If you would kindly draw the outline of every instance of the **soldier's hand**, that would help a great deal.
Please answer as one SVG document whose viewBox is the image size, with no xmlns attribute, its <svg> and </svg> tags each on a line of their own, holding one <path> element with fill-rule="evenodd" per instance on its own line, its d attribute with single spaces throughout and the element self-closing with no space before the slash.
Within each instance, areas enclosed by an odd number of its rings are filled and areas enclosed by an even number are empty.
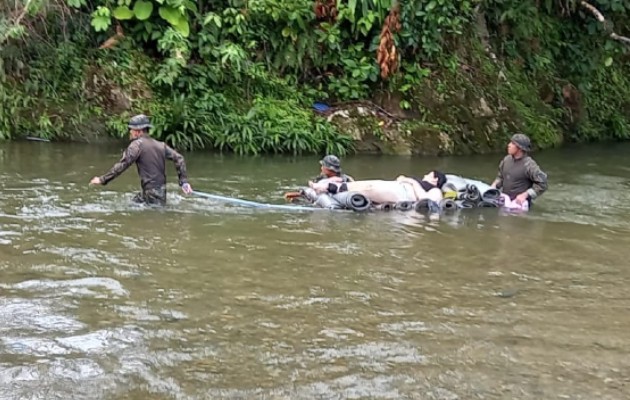
<svg viewBox="0 0 630 400">
<path fill-rule="evenodd" d="M 182 191 L 186 194 L 191 194 L 193 191 L 191 185 L 188 183 L 186 183 L 181 186 Z"/>
<path fill-rule="evenodd" d="M 285 200 L 288 202 L 290 202 L 297 198 L 301 197 L 303 193 L 295 191 L 297 192 L 286 192 L 284 195 Z"/>
<path fill-rule="evenodd" d="M 528 198 L 528 194 L 529 193 L 526 192 L 522 193 L 517 196 L 516 195 L 515 202 L 520 205 L 521 205 L 526 202 L 527 202 Z"/>
<path fill-rule="evenodd" d="M 90 185 L 101 185 L 102 183 L 100 177 L 93 177 L 90 182 Z"/>
</svg>

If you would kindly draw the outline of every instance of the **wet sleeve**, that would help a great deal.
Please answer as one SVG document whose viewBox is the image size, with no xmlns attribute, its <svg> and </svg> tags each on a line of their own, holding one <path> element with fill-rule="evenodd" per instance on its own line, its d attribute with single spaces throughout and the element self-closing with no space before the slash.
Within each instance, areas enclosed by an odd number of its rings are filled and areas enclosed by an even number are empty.
<svg viewBox="0 0 630 400">
<path fill-rule="evenodd" d="M 140 141 L 132 141 L 124 152 L 120 160 L 106 173 L 100 177 L 102 184 L 105 185 L 117 177 L 121 174 L 131 165 L 137 160 L 140 154 Z"/>
<path fill-rule="evenodd" d="M 188 183 L 187 171 L 184 157 L 176 151 L 165 144 L 165 154 L 166 158 L 173 161 L 175 165 L 178 175 L 179 185 L 182 186 L 186 183 Z"/>
<path fill-rule="evenodd" d="M 502 159 L 499 165 L 497 173 L 495 180 L 497 189 L 501 189 L 503 185 L 503 170 L 505 159 Z"/>
<path fill-rule="evenodd" d="M 529 159 L 526 168 L 527 173 L 529 178 L 533 183 L 531 188 L 526 191 L 533 200 L 543 194 L 548 188 L 547 175 L 538 165 L 533 159 Z"/>
</svg>

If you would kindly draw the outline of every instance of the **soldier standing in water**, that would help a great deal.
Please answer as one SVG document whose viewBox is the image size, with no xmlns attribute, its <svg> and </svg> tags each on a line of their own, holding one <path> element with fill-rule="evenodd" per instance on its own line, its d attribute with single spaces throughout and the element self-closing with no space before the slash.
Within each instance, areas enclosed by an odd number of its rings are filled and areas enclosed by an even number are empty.
<svg viewBox="0 0 630 400">
<path fill-rule="evenodd" d="M 135 162 L 141 183 L 141 192 L 134 197 L 135 202 L 153 205 L 166 205 L 166 159 L 174 162 L 178 174 L 179 184 L 185 194 L 192 194 L 192 189 L 188 181 L 185 161 L 183 156 L 164 143 L 150 137 L 148 133 L 151 126 L 148 116 L 141 114 L 131 118 L 128 124 L 130 143 L 124 152 L 122 158 L 104 175 L 95 177 L 90 181 L 90 185 L 105 185 L 120 175 Z"/>
</svg>

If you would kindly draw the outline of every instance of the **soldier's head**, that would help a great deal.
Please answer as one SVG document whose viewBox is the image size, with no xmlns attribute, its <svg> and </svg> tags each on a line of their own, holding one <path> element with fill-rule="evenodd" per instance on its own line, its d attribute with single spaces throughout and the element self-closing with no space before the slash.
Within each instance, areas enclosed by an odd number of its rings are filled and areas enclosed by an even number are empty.
<svg viewBox="0 0 630 400">
<path fill-rule="evenodd" d="M 326 155 L 320 162 L 322 175 L 323 174 L 330 177 L 340 175 L 341 171 L 341 167 L 339 158 L 334 155 Z"/>
<path fill-rule="evenodd" d="M 515 157 L 518 157 L 530 152 L 531 150 L 531 142 L 528 136 L 521 133 L 517 133 L 512 136 L 510 142 L 508 143 L 507 150 L 508 154 Z"/>
<path fill-rule="evenodd" d="M 130 131 L 130 139 L 135 139 L 143 135 L 148 134 L 149 128 L 153 127 L 152 126 L 148 117 L 143 114 L 133 116 L 128 123 L 128 127 Z"/>
</svg>

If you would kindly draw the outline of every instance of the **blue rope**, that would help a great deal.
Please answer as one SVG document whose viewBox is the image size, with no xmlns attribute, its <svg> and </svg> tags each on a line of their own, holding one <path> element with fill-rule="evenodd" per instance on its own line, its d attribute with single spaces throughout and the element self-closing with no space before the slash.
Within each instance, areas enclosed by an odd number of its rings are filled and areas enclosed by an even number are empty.
<svg viewBox="0 0 630 400">
<path fill-rule="evenodd" d="M 255 208 L 276 209 L 288 210 L 297 211 L 308 211 L 327 210 L 323 208 L 300 206 L 296 206 L 273 204 L 269 204 L 256 202 L 248 200 L 245 200 L 229 197 L 212 194 L 205 193 L 197 191 L 193 191 L 192 193 L 197 196 L 205 198 L 210 199 L 218 200 L 227 202 L 251 207 Z"/>
</svg>

